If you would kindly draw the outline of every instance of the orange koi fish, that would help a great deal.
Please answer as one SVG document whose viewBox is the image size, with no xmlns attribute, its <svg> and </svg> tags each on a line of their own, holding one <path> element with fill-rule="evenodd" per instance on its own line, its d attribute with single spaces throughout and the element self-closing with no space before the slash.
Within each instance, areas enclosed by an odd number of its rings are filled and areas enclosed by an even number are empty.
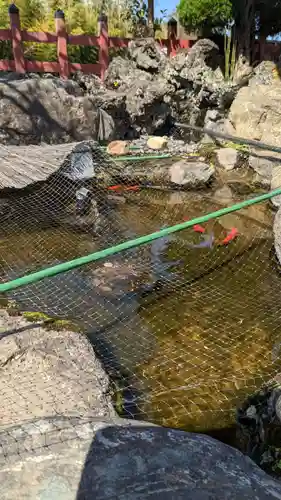
<svg viewBox="0 0 281 500">
<path fill-rule="evenodd" d="M 135 191 L 139 190 L 139 186 L 127 186 L 119 185 L 115 185 L 113 186 L 108 186 L 107 190 L 108 189 L 110 191 L 122 191 L 120 190 L 127 191 Z"/>
<path fill-rule="evenodd" d="M 226 245 L 230 242 L 234 240 L 238 235 L 239 234 L 237 228 L 232 228 L 225 238 L 220 242 L 220 245 Z"/>
</svg>

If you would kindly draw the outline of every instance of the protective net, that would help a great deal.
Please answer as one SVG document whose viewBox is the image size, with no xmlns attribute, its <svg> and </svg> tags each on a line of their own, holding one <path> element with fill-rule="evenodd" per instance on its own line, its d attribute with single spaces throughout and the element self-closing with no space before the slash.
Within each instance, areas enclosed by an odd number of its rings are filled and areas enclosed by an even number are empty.
<svg viewBox="0 0 281 500">
<path fill-rule="evenodd" d="M 107 416 L 111 404 L 101 403 L 113 397 L 118 414 L 191 430 L 209 431 L 230 426 L 234 421 L 237 405 L 280 372 L 281 318 L 280 276 L 273 253 L 272 213 L 269 204 L 263 203 L 210 221 L 113 256 L 13 291 L 6 295 L 1 319 L 0 361 L 2 366 L 0 428 L 3 432 L 0 441 L 7 454 L 11 453 L 11 442 L 18 444 L 21 436 L 10 426 L 25 425 L 33 419 L 42 419 L 36 430 L 39 435 L 48 428 L 64 430 L 65 421 L 75 427 L 76 417 L 90 420 Z M 93 142 L 74 145 L 35 147 L 27 148 L 28 155 L 1 146 L 3 154 L 13 167 L 17 161 L 22 170 L 14 169 L 14 178 L 2 176 L 1 211 L 1 281 L 4 282 L 34 271 L 100 250 L 221 208 L 226 203 L 209 191 L 198 193 L 167 188 L 168 171 L 175 158 L 138 161 L 118 161 L 109 156 L 104 148 Z M 42 331 L 42 317 L 31 312 L 40 312 L 56 320 L 43 325 L 50 328 L 47 336 Z M 32 323 L 18 318 L 12 303 L 30 314 L 24 318 L 36 320 Z M 18 189 L 24 175 L 36 182 Z M 102 373 L 102 366 L 110 378 L 110 391 Z M 93 346 L 97 359 L 90 352 L 87 337 Z M 245 195 L 236 195 L 236 201 L 245 199 Z M 64 361 L 64 348 L 70 362 Z"/>
</svg>

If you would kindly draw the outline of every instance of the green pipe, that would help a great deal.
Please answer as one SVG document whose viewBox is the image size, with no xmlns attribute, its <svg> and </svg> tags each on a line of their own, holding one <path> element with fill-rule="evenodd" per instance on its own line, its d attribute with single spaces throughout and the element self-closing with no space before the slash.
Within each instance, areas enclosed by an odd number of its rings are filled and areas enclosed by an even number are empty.
<svg viewBox="0 0 281 500">
<path fill-rule="evenodd" d="M 114 161 L 137 161 L 152 160 L 157 159 L 170 158 L 174 156 L 170 154 L 159 154 L 157 155 L 152 155 L 134 156 L 130 155 L 126 156 L 118 156 L 114 157 Z"/>
<path fill-rule="evenodd" d="M 139 146 L 130 145 L 129 148 L 129 150 L 140 150 L 143 149 Z M 106 150 L 107 148 L 107 146 L 101 146 L 102 149 Z"/>
<path fill-rule="evenodd" d="M 90 263 L 113 255 L 141 245 L 147 244 L 154 240 L 188 228 L 196 224 L 204 223 L 208 221 L 264 201 L 281 194 L 281 187 L 268 193 L 256 197 L 216 211 L 175 225 L 147 235 L 131 240 L 122 243 L 91 254 L 74 259 L 30 274 L 2 284 L 0 284 L 0 293 L 8 292 L 17 288 L 38 282 L 39 281 L 79 267 Z"/>
</svg>

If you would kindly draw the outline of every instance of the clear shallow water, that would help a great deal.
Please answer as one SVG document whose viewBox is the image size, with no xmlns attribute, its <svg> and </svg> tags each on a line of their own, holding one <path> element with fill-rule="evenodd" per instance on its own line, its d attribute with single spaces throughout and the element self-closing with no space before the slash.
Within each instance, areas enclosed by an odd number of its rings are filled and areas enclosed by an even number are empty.
<svg viewBox="0 0 281 500">
<path fill-rule="evenodd" d="M 198 243 L 199 237 L 191 230 L 183 231 L 159 247 L 144 246 L 106 261 L 87 266 L 19 290 L 11 296 L 21 302 L 23 309 L 43 311 L 50 315 L 70 318 L 82 324 L 112 377 L 117 378 L 124 388 L 134 388 L 133 404 L 129 406 L 130 411 L 158 423 L 194 430 L 207 431 L 231 426 L 237 404 L 280 371 L 279 345 L 281 341 L 280 288 L 281 278 L 274 267 L 272 257 L 271 214 L 264 204 L 238 214 L 232 214 L 206 226 L 209 233 L 213 230 L 217 243 L 231 227 L 237 227 L 240 233 L 238 238 L 228 246 L 198 249 L 191 249 L 189 243 Z M 130 196 L 131 203 L 118 204 L 105 221 L 99 237 L 72 228 L 64 224 L 50 226 L 39 223 L 34 212 L 26 211 L 23 218 L 21 204 L 17 203 L 12 219 L 7 219 L 1 227 L 1 269 L 3 281 L 29 271 L 82 255 L 127 239 L 154 231 L 164 226 L 217 209 L 219 205 L 204 195 L 166 194 L 148 192 Z M 153 267 L 152 255 L 161 264 Z M 167 263 L 181 261 L 169 269 Z"/>
</svg>

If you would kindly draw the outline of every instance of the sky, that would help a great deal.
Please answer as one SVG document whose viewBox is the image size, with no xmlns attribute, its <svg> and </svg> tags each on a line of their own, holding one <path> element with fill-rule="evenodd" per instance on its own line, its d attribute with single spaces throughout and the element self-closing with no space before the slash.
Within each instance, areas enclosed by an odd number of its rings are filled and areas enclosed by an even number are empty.
<svg viewBox="0 0 281 500">
<path fill-rule="evenodd" d="M 155 15 L 156 17 L 160 17 L 160 10 L 164 10 L 167 9 L 167 13 L 170 14 L 172 14 L 175 10 L 176 6 L 179 2 L 179 0 L 155 0 L 154 6 L 155 4 Z"/>
</svg>

